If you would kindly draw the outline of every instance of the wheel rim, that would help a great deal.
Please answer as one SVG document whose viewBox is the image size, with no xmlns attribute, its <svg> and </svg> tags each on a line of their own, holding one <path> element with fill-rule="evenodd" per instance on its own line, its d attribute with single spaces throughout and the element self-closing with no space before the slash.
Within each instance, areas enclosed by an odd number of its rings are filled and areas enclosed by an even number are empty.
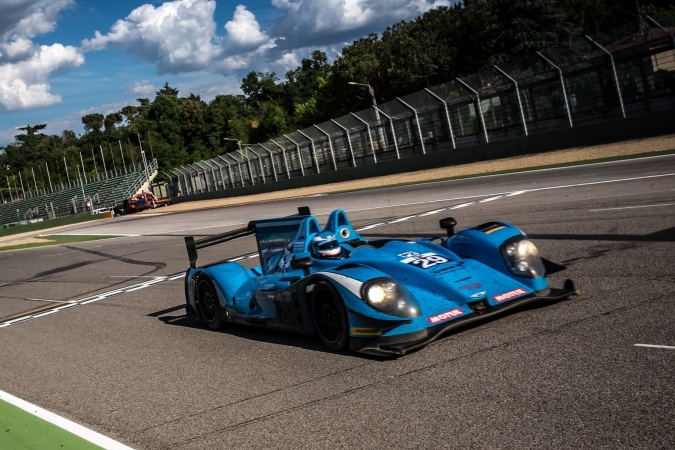
<svg viewBox="0 0 675 450">
<path fill-rule="evenodd" d="M 328 343 L 337 343 L 342 335 L 344 326 L 338 306 L 330 296 L 326 296 L 320 300 L 315 305 L 315 317 L 317 330 Z"/>
<path fill-rule="evenodd" d="M 217 304 L 216 297 L 210 285 L 206 282 L 202 281 L 199 286 L 199 304 L 203 319 L 208 323 L 213 323 L 217 319 L 218 309 L 219 309 Z"/>
</svg>

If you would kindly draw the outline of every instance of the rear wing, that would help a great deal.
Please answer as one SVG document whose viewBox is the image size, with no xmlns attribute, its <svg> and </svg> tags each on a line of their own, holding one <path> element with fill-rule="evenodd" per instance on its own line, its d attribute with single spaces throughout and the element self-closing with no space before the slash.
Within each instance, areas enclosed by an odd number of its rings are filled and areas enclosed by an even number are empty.
<svg viewBox="0 0 675 450">
<path fill-rule="evenodd" d="M 250 221 L 246 228 L 237 229 L 217 235 L 197 240 L 195 240 L 193 236 L 188 236 L 184 237 L 191 269 L 195 269 L 198 256 L 198 249 L 204 248 L 254 234 L 256 233 L 256 221 Z M 311 215 L 309 207 L 305 206 L 301 207 L 298 207 L 298 214 L 293 216 L 307 216 Z"/>
</svg>

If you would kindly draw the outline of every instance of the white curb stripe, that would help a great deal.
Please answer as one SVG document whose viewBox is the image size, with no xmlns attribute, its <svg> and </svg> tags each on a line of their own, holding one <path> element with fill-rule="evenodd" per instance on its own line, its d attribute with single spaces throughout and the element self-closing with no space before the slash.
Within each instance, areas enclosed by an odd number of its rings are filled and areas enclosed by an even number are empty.
<svg viewBox="0 0 675 450">
<path fill-rule="evenodd" d="M 43 420 L 75 435 L 85 440 L 108 450 L 132 450 L 132 448 L 101 434 L 76 423 L 19 398 L 0 390 L 0 399 L 17 407 Z"/>
</svg>

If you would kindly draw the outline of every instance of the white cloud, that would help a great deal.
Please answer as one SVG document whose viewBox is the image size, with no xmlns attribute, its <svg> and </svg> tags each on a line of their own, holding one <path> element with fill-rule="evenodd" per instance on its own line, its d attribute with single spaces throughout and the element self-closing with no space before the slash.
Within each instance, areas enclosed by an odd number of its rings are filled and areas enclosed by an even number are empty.
<svg viewBox="0 0 675 450">
<path fill-rule="evenodd" d="M 220 26 L 215 23 L 216 0 L 167 0 L 147 3 L 133 10 L 124 18 L 116 21 L 110 29 L 97 31 L 84 40 L 80 49 L 57 43 L 39 46 L 34 41 L 35 36 L 55 31 L 61 11 L 72 7 L 76 14 L 83 14 L 82 1 L 72 0 L 0 0 L 0 110 L 17 111 L 50 106 L 63 101 L 58 92 L 53 92 L 49 82 L 54 74 L 84 65 L 84 53 L 116 48 L 156 66 L 158 74 L 179 74 L 183 83 L 187 76 L 195 81 L 190 92 L 211 96 L 226 92 L 237 93 L 239 81 L 246 71 L 275 71 L 281 79 L 288 70 L 295 68 L 316 49 L 326 51 L 330 59 L 352 41 L 373 32 L 382 32 L 386 27 L 403 20 L 411 20 L 432 8 L 451 5 L 456 0 L 270 0 L 274 11 L 261 7 L 264 12 L 260 19 L 243 4 L 220 1 L 218 7 L 232 10 L 231 19 Z M 129 85 L 127 94 L 151 98 L 156 90 L 154 84 L 164 82 L 141 74 L 135 78 L 141 80 Z M 17 131 L 9 129 L 0 132 L 0 141 L 3 136 Z M 75 129 L 84 111 L 76 112 Z M 278 17 L 268 23 L 263 17 Z"/>
<path fill-rule="evenodd" d="M 152 85 L 148 80 L 144 80 L 141 82 L 135 82 L 133 86 L 130 91 L 131 94 L 141 96 L 141 98 L 145 98 L 156 92 L 157 90 L 154 85 Z"/>
<path fill-rule="evenodd" d="M 79 66 L 84 63 L 84 58 L 74 47 L 57 44 L 49 46 L 39 46 L 28 59 L 13 63 L 0 64 L 0 104 L 7 110 L 23 110 L 48 106 L 60 102 L 62 97 L 51 93 L 48 78 L 52 73 Z"/>
<path fill-rule="evenodd" d="M 5 62 L 9 63 L 29 58 L 35 49 L 34 43 L 31 40 L 24 37 L 17 37 L 14 41 L 0 42 L 0 62 Z"/>
<path fill-rule="evenodd" d="M 52 93 L 48 79 L 53 73 L 80 66 L 84 62 L 84 58 L 74 47 L 58 44 L 37 46 L 30 39 L 36 36 L 54 30 L 60 12 L 74 4 L 73 0 L 4 0 L 0 6 L 0 104 L 6 111 L 31 109 L 47 106 L 61 102 L 61 96 Z"/>
<path fill-rule="evenodd" d="M 227 32 L 227 41 L 229 50 L 249 50 L 256 49 L 265 45 L 269 45 L 272 41 L 266 32 L 262 31 L 259 24 L 256 19 L 254 14 L 247 10 L 244 5 L 237 5 L 232 21 L 227 22 L 224 27 Z"/>
<path fill-rule="evenodd" d="M 290 70 L 295 69 L 300 66 L 300 62 L 303 56 L 298 55 L 296 52 L 285 52 L 279 59 L 274 62 L 274 65 L 280 68 L 279 72 L 284 73 Z"/>
<path fill-rule="evenodd" d="M 74 6 L 75 0 L 3 0 L 0 4 L 0 40 L 4 41 L 20 37 L 32 38 L 38 35 L 46 33 L 54 30 L 56 26 L 56 22 L 61 11 Z"/>
<path fill-rule="evenodd" d="M 271 3 L 283 13 L 283 17 L 276 22 L 272 30 L 272 36 L 285 36 L 285 43 L 278 46 L 283 49 L 306 47 L 308 43 L 315 46 L 327 45 L 339 42 L 349 42 L 371 32 L 382 32 L 386 27 L 403 20 L 409 20 L 433 8 L 451 5 L 451 0 L 275 0 Z"/>
<path fill-rule="evenodd" d="M 214 58 L 220 54 L 221 50 L 217 44 L 216 25 L 213 16 L 216 6 L 215 1 L 203 0 L 178 0 L 171 2 L 167 2 L 156 8 L 152 5 L 146 4 L 132 11 L 125 19 L 116 21 L 109 33 L 104 35 L 97 31 L 94 38 L 82 41 L 82 48 L 86 51 L 95 51 L 104 49 L 110 44 L 123 49 L 127 53 L 131 54 L 145 61 L 156 63 L 159 73 L 180 73 L 200 70 L 207 67 Z"/>
</svg>

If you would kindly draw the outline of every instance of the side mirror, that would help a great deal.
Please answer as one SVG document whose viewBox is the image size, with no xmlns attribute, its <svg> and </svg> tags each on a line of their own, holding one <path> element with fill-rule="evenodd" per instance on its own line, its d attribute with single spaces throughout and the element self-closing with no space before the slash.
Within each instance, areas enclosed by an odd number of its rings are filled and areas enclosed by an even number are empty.
<svg viewBox="0 0 675 450">
<path fill-rule="evenodd" d="M 440 227 L 446 230 L 448 237 L 452 237 L 455 233 L 454 228 L 457 224 L 457 222 L 454 218 L 450 217 L 442 219 L 439 222 Z"/>
<path fill-rule="evenodd" d="M 292 259 L 290 263 L 291 263 L 291 268 L 295 270 L 298 269 L 302 269 L 304 276 L 309 276 L 309 269 L 312 265 L 312 260 L 309 256 L 297 259 Z"/>
</svg>

